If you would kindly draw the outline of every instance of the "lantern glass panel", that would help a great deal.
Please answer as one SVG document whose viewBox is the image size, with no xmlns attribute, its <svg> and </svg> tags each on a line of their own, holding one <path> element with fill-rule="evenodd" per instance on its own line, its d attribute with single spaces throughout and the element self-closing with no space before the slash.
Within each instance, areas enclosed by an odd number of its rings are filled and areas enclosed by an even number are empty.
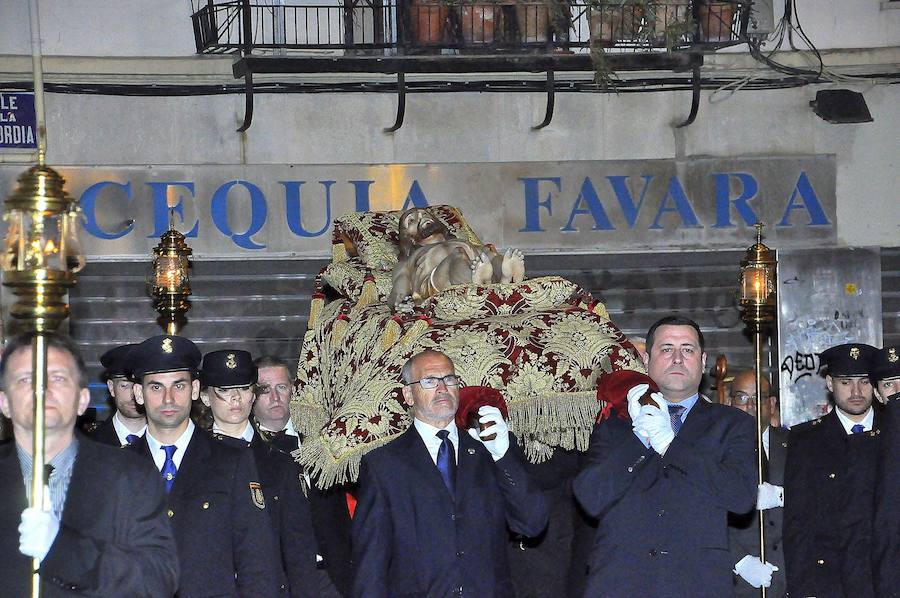
<svg viewBox="0 0 900 598">
<path fill-rule="evenodd" d="M 66 251 L 64 233 L 66 216 L 57 213 L 45 214 L 38 212 L 16 209 L 10 211 L 6 216 L 8 226 L 2 262 L 3 270 L 12 271 L 47 270 L 64 271 L 68 269 L 64 256 Z"/>
<path fill-rule="evenodd" d="M 181 293 L 184 285 L 188 277 L 188 269 L 187 259 L 180 256 L 160 256 L 155 260 L 154 271 L 154 276 L 157 292 L 162 293 Z"/>
<path fill-rule="evenodd" d="M 761 264 L 756 266 L 748 266 L 743 270 L 742 285 L 742 301 L 758 304 L 762 304 L 767 302 L 770 287 L 769 280 L 768 271 L 766 267 Z"/>
</svg>

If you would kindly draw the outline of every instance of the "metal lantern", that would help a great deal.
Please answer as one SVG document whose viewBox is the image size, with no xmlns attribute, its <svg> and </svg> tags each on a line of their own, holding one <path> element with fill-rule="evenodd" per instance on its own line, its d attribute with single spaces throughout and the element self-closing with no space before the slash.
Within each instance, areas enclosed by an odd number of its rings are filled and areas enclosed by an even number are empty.
<svg viewBox="0 0 900 598">
<path fill-rule="evenodd" d="M 755 244 L 748 249 L 741 263 L 740 284 L 740 307 L 743 321 L 752 329 L 754 342 L 756 402 L 757 459 L 758 485 L 764 482 L 764 449 L 762 440 L 763 424 L 761 403 L 769 397 L 763 397 L 762 379 L 763 375 L 763 335 L 767 324 L 774 321 L 776 317 L 776 297 L 777 263 L 775 252 L 762 243 L 763 223 L 756 223 L 757 239 Z M 758 514 L 760 549 L 760 560 L 765 562 L 765 536 L 764 511 L 760 510 Z M 762 598 L 766 597 L 766 587 L 761 587 Z"/>
<path fill-rule="evenodd" d="M 150 281 L 151 293 L 155 300 L 155 308 L 160 313 L 159 322 L 167 334 L 176 335 L 186 322 L 185 314 L 190 308 L 189 297 L 191 293 L 189 275 L 191 248 L 186 244 L 185 236 L 174 228 L 174 220 L 170 211 L 169 229 L 160 238 L 160 242 L 153 250 L 153 263 Z"/>
<path fill-rule="evenodd" d="M 78 223 L 78 210 L 77 201 L 68 196 L 64 189 L 64 179 L 52 168 L 40 164 L 31 168 L 19 177 L 17 188 L 4 204 L 3 218 L 8 224 L 2 263 L 4 284 L 12 289 L 19 300 L 10 308 L 10 316 L 23 322 L 25 328 L 41 332 L 55 330 L 68 315 L 69 310 L 65 300 L 66 291 L 76 283 L 75 274 L 84 267 L 85 261 L 77 235 Z"/>
</svg>

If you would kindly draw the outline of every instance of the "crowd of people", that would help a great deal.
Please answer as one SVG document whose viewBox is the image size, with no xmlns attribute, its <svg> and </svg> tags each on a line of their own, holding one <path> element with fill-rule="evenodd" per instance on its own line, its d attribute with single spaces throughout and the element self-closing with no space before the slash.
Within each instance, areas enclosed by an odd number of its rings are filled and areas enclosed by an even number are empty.
<svg viewBox="0 0 900 598">
<path fill-rule="evenodd" d="M 414 422 L 404 434 L 364 455 L 356 484 L 323 489 L 294 460 L 304 441 L 290 417 L 291 365 L 276 358 L 234 349 L 202 354 L 187 337 L 161 335 L 108 351 L 101 359 L 115 413 L 86 435 L 78 430 L 78 420 L 90 403 L 86 366 L 75 344 L 63 335 L 47 335 L 47 388 L 44 420 L 47 494 L 43 507 L 29 507 L 33 470 L 32 335 L 10 339 L 0 360 L 0 408 L 11 424 L 13 438 L 0 445 L 0 593 L 5 596 L 30 596 L 33 562 L 38 562 L 44 596 L 274 596 L 342 598 L 518 597 L 715 598 L 758 595 L 762 586 L 774 597 L 891 598 L 900 594 L 900 348 L 844 343 L 820 354 L 834 408 L 826 415 L 786 430 L 777 421 L 777 400 L 764 382 L 759 402 L 754 372 L 742 373 L 731 380 L 728 405 L 712 402 L 699 392 L 707 357 L 700 326 L 681 316 L 668 316 L 650 327 L 642 356 L 652 384 L 635 385 L 623 400 L 628 412 L 597 421 L 586 453 L 557 449 L 547 462 L 527 463 L 501 409 L 489 404 L 478 408 L 477 426 L 463 429 L 456 424 L 462 382 L 450 357 L 434 349 L 415 353 L 402 368 L 402 394 Z M 763 481 L 758 481 L 756 405 L 760 406 Z M 765 532 L 764 559 L 760 558 L 760 518 Z"/>
</svg>

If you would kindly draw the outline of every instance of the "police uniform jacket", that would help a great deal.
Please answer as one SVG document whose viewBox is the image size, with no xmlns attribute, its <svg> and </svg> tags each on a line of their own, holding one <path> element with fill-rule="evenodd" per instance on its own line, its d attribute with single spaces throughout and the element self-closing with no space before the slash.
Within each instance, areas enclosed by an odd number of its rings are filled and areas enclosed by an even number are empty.
<svg viewBox="0 0 900 598">
<path fill-rule="evenodd" d="M 349 596 L 352 576 L 351 559 L 351 522 L 347 502 L 345 486 L 333 486 L 327 489 L 319 489 L 313 480 L 307 492 L 318 552 L 323 558 L 322 564 L 332 582 L 341 595 Z M 289 454 L 299 448 L 299 438 L 281 431 L 275 434 L 259 431 L 277 449 Z"/>
<path fill-rule="evenodd" d="M 177 472 L 171 491 L 167 497 L 167 514 L 173 529 L 181 567 L 177 598 L 217 596 L 226 597 L 274 597 L 279 595 L 278 585 L 279 575 L 271 526 L 254 461 L 251 452 L 229 447 L 212 439 L 208 433 L 195 428 Z M 145 436 L 126 450 L 135 450 L 153 462 Z"/>
<path fill-rule="evenodd" d="M 900 598 L 900 538 L 900 400 L 895 399 L 888 403 L 884 411 L 879 461 L 876 475 L 874 533 L 874 550 L 873 554 L 876 594 L 877 598 Z"/>
<path fill-rule="evenodd" d="M 164 490 L 158 472 L 133 454 L 94 443 L 81 436 L 62 513 L 60 530 L 41 566 L 42 596 L 94 596 L 171 597 L 177 586 L 179 568 L 174 539 L 165 512 Z M 0 595 L 12 597 L 31 596 L 31 558 L 21 554 L 18 549 L 20 515 L 27 506 L 26 492 L 14 441 L 10 440 L 0 446 Z"/>
<path fill-rule="evenodd" d="M 880 437 L 881 415 L 876 410 L 872 431 L 849 436 L 833 410 L 829 415 L 792 427 L 789 438 L 785 475 L 784 541 L 788 592 L 790 596 L 815 596 L 819 598 L 869 598 L 874 595 L 871 554 L 875 472 Z"/>
<path fill-rule="evenodd" d="M 113 416 L 111 416 L 102 422 L 88 434 L 88 438 L 96 442 L 116 447 L 121 447 L 120 441 L 113 424 Z"/>
<path fill-rule="evenodd" d="M 780 569 L 772 574 L 772 584 L 767 591 L 767 596 L 771 598 L 783 598 L 786 591 L 783 536 L 782 531 L 783 525 L 784 507 L 764 510 L 765 539 L 766 545 L 765 560 Z M 733 564 L 737 562 L 746 555 L 759 556 L 759 536 L 758 511 L 753 510 L 745 514 L 729 514 L 729 542 Z M 784 472 L 788 441 L 788 429 L 779 427 L 769 427 L 769 456 L 764 458 L 764 480 L 772 485 L 784 486 Z M 760 590 L 752 586 L 739 576 L 734 575 L 734 596 L 742 598 L 757 598 L 760 594 Z"/>
<path fill-rule="evenodd" d="M 499 598 L 513 596 L 507 557 L 508 529 L 530 537 L 542 533 L 547 521 L 547 510 L 544 496 L 527 475 L 513 437 L 507 454 L 495 463 L 485 446 L 460 430 L 455 495 L 450 494 L 419 433 L 412 427 L 393 441 L 364 455 L 360 471 L 358 501 L 353 522 L 353 547 L 354 577 L 351 595 L 355 598 L 432 598 L 454 596 L 469 596 L 477 598 Z"/>
<path fill-rule="evenodd" d="M 283 595 L 293 598 L 315 598 L 317 594 L 316 545 L 310 517 L 309 504 L 302 491 L 300 469 L 290 457 L 262 439 L 259 433 L 255 433 L 249 447 L 253 455 L 265 498 L 271 526 L 281 564 L 281 577 L 279 585 Z M 228 445 L 238 448 L 249 448 L 245 440 L 214 433 L 215 438 Z"/>
<path fill-rule="evenodd" d="M 754 507 L 757 491 L 754 420 L 740 410 L 698 399 L 663 457 L 637 439 L 630 423 L 614 417 L 597 424 L 590 440 L 589 463 L 574 481 L 575 496 L 589 516 L 599 518 L 584 597 L 629 598 L 644 596 L 656 598 L 727 598 L 733 594 L 732 562 L 727 535 L 727 512 L 747 513 Z"/>
</svg>

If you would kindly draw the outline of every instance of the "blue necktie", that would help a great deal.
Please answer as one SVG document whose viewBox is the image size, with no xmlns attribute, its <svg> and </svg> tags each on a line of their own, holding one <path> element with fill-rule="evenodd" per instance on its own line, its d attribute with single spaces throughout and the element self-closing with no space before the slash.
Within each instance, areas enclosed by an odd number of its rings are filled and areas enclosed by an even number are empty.
<svg viewBox="0 0 900 598">
<path fill-rule="evenodd" d="M 440 438 L 442 442 L 437 455 L 436 464 L 443 480 L 451 495 L 455 495 L 456 462 L 453 444 L 449 438 L 449 431 L 445 430 L 439 430 L 436 435 Z"/>
<path fill-rule="evenodd" d="M 177 449 L 177 446 L 173 445 L 160 446 L 160 448 L 165 451 L 166 457 L 161 472 L 162 476 L 164 480 L 166 493 L 170 492 L 174 482 L 177 471 L 177 469 L 173 460 L 173 456 Z"/>
<path fill-rule="evenodd" d="M 851 427 L 851 432 L 852 434 L 856 434 L 864 432 L 864 426 L 860 424 L 856 424 Z"/>
<path fill-rule="evenodd" d="M 137 441 L 140 437 L 138 435 L 132 434 L 128 434 L 126 437 L 126 441 L 127 445 L 130 445 Z"/>
<path fill-rule="evenodd" d="M 674 433 L 676 436 L 679 432 L 683 422 L 682 421 L 681 416 L 685 409 L 685 407 L 680 405 L 669 405 L 668 408 L 671 424 Z"/>
</svg>

